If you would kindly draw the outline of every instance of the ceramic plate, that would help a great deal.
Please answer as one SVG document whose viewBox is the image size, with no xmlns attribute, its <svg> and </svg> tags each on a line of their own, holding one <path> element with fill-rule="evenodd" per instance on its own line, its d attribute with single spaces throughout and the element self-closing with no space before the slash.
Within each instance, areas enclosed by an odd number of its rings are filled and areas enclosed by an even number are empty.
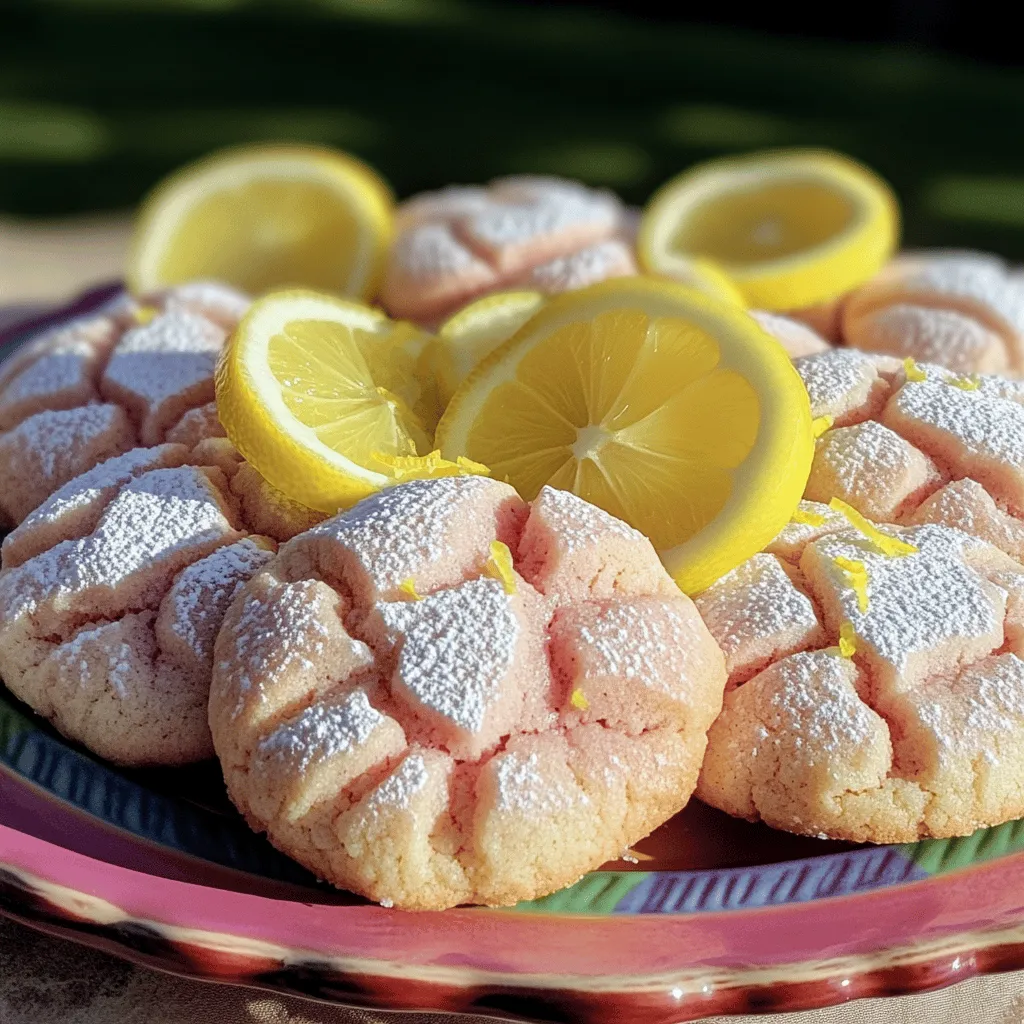
<svg viewBox="0 0 1024 1024">
<path fill-rule="evenodd" d="M 979 973 L 1024 967 L 1024 823 L 1015 822 L 962 839 L 883 847 L 858 847 L 791 836 L 729 818 L 696 802 L 638 846 L 639 864 L 613 863 L 557 894 L 507 910 L 471 909 L 416 914 L 384 909 L 325 886 L 252 833 L 229 806 L 216 764 L 147 773 L 114 770 L 63 739 L 0 687 L 0 911 L 29 924 L 166 970 L 372 1008 L 459 1011 L 529 1020 L 667 1024 L 711 1015 L 818 1007 L 856 998 L 936 988 Z M 113 293 L 114 286 L 91 293 L 68 309 L 0 332 L 0 356 L 57 320 L 88 311 Z"/>
</svg>

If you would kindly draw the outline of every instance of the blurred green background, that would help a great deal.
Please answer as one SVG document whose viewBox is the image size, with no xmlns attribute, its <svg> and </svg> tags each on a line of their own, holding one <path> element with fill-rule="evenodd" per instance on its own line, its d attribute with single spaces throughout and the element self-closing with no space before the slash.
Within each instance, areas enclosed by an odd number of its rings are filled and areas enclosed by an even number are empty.
<svg viewBox="0 0 1024 1024">
<path fill-rule="evenodd" d="M 639 203 L 662 181 L 691 163 L 714 155 L 771 146 L 822 145 L 842 149 L 869 163 L 894 183 L 903 201 L 908 244 L 986 247 L 1024 258 L 1024 72 L 917 49 L 821 41 L 641 19 L 587 8 L 453 0 L 295 0 L 279 4 L 231 0 L 0 0 L 0 214 L 49 217 L 130 207 L 166 171 L 217 146 L 263 139 L 304 140 L 346 147 L 375 165 L 402 195 L 451 182 L 474 182 L 512 171 L 552 172 L 612 187 Z"/>
</svg>

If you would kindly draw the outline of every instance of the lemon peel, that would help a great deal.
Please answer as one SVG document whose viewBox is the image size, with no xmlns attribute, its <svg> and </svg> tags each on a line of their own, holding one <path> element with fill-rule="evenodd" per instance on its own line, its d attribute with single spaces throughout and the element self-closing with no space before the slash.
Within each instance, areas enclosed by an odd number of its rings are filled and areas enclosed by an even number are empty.
<svg viewBox="0 0 1024 1024">
<path fill-rule="evenodd" d="M 866 537 L 881 553 L 891 557 L 901 557 L 916 553 L 920 550 L 914 545 L 882 532 L 854 508 L 837 497 L 833 497 L 829 504 L 830 508 L 843 514 L 853 527 Z"/>
<path fill-rule="evenodd" d="M 947 379 L 947 383 L 954 387 L 964 391 L 975 391 L 979 389 L 981 385 L 980 377 L 975 373 L 961 376 L 955 374 Z"/>
<path fill-rule="evenodd" d="M 640 263 L 647 272 L 688 282 L 692 279 L 694 259 L 712 259 L 740 291 L 749 307 L 771 310 L 792 310 L 830 301 L 868 281 L 888 260 L 897 246 L 900 210 L 891 188 L 864 165 L 829 150 L 793 149 L 714 159 L 691 168 L 662 186 L 643 210 L 637 244 Z"/>
<path fill-rule="evenodd" d="M 923 382 L 928 379 L 926 371 L 920 368 L 914 359 L 908 356 L 903 361 L 903 365 L 907 381 L 915 382 Z"/>
<path fill-rule="evenodd" d="M 227 149 L 191 163 L 160 182 L 142 204 L 126 262 L 126 278 L 136 295 L 193 279 L 216 279 L 258 295 L 276 288 L 298 285 L 369 300 L 377 293 L 393 231 L 393 198 L 389 188 L 368 165 L 336 149 L 305 145 L 258 144 Z"/>
<path fill-rule="evenodd" d="M 135 323 L 141 326 L 150 323 L 157 315 L 159 311 L 155 306 L 140 306 L 134 311 L 133 316 Z"/>
<path fill-rule="evenodd" d="M 858 609 L 862 614 L 867 612 L 869 605 L 867 590 L 867 571 L 863 562 L 839 556 L 834 559 L 835 564 L 843 573 L 856 595 L 858 603 Z"/>
<path fill-rule="evenodd" d="M 589 702 L 581 688 L 577 688 L 572 691 L 570 702 L 574 708 L 583 711 L 587 711 L 590 706 Z"/>
<path fill-rule="evenodd" d="M 820 514 L 808 511 L 798 508 L 791 517 L 791 521 L 798 524 L 816 527 L 824 525 L 826 521 L 826 517 Z"/>
<path fill-rule="evenodd" d="M 386 467 L 396 482 L 415 479 L 433 478 L 447 476 L 476 475 L 490 476 L 488 467 L 461 456 L 454 461 L 443 459 L 440 450 L 435 450 L 426 455 L 392 455 L 382 452 L 372 452 L 372 459 Z"/>
<path fill-rule="evenodd" d="M 507 545 L 500 541 L 495 540 L 490 543 L 490 552 L 485 571 L 488 576 L 501 582 L 507 595 L 514 595 L 517 591 L 517 583 L 514 571 L 511 553 Z"/>
<path fill-rule="evenodd" d="M 833 426 L 834 422 L 834 417 L 827 415 L 823 415 L 812 419 L 812 429 L 814 438 L 818 438 Z"/>
<path fill-rule="evenodd" d="M 845 621 L 841 624 L 840 631 L 840 636 L 838 645 L 840 654 L 843 658 L 850 659 L 857 650 L 857 638 L 855 630 L 851 622 Z"/>
</svg>

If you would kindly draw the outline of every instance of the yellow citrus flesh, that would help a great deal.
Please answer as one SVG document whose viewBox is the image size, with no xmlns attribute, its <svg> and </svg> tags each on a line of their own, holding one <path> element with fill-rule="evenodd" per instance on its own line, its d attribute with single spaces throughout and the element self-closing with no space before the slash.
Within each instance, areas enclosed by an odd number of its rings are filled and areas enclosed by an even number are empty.
<svg viewBox="0 0 1024 1024">
<path fill-rule="evenodd" d="M 770 542 L 796 509 L 812 465 L 813 439 L 808 395 L 782 348 L 743 311 L 676 284 L 651 278 L 617 279 L 554 298 L 471 374 L 454 396 L 438 426 L 437 442 L 444 458 L 466 457 L 487 464 L 496 478 L 507 479 L 531 500 L 545 484 L 575 492 L 650 536 L 680 588 L 695 594 Z"/>
<path fill-rule="evenodd" d="M 439 329 L 434 351 L 433 367 L 442 404 L 446 404 L 461 384 L 481 361 L 510 337 L 540 309 L 546 299 L 542 293 L 534 291 L 512 291 L 492 294 L 468 304 L 447 320 Z"/>
<path fill-rule="evenodd" d="M 272 293 L 254 304 L 227 345 L 217 370 L 217 412 L 233 444 L 271 484 L 299 503 L 330 513 L 400 479 L 465 472 L 467 467 L 446 463 L 432 450 L 431 427 L 414 410 L 435 407 L 414 371 L 430 338 L 408 324 L 394 323 L 381 313 L 357 303 L 303 290 Z"/>
<path fill-rule="evenodd" d="M 693 257 L 709 258 L 720 266 L 752 307 L 775 310 L 802 308 L 834 299 L 872 277 L 894 252 L 898 238 L 900 214 L 890 187 L 865 167 L 841 155 L 827 151 L 792 150 L 710 161 L 688 170 L 659 189 L 644 211 L 638 241 L 641 264 L 649 271 L 682 280 Z"/>
<path fill-rule="evenodd" d="M 159 184 L 144 203 L 138 219 L 128 261 L 128 281 L 133 290 L 140 292 L 201 278 L 223 280 L 256 295 L 281 286 L 304 286 L 367 299 L 375 293 L 392 233 L 393 200 L 386 185 L 366 165 L 337 151 L 311 147 L 256 146 L 226 151 L 187 166 Z"/>
</svg>

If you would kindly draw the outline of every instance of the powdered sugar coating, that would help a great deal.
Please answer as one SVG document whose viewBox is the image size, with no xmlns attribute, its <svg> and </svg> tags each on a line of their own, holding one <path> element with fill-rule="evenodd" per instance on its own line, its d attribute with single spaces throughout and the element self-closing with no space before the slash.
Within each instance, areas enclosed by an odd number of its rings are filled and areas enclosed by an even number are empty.
<svg viewBox="0 0 1024 1024">
<path fill-rule="evenodd" d="M 533 817 L 551 817 L 570 809 L 579 804 L 589 803 L 587 795 L 579 789 L 572 789 L 559 781 L 554 785 L 539 769 L 539 756 L 534 751 L 525 757 L 513 752 L 499 756 L 496 772 L 497 784 L 497 796 L 496 807 L 499 812 L 511 813 Z"/>
<path fill-rule="evenodd" d="M 525 278 L 523 283 L 548 293 L 556 293 L 578 289 L 615 277 L 634 276 L 637 272 L 637 265 L 631 249 L 621 241 L 612 239 L 584 248 L 565 256 L 561 256 L 532 268 Z"/>
<path fill-rule="evenodd" d="M 417 700 L 468 732 L 481 731 L 488 710 L 501 694 L 500 684 L 511 668 L 521 627 L 501 582 L 480 578 L 457 588 L 440 591 L 419 601 L 381 605 L 380 612 L 387 629 L 404 637 L 398 657 L 397 676 Z"/>
<path fill-rule="evenodd" d="M 201 316 L 187 312 L 167 312 L 142 325 L 127 331 L 118 343 L 107 365 L 100 385 L 104 393 L 127 403 L 141 419 L 140 434 L 145 443 L 155 444 L 188 407 L 209 402 L 213 397 L 213 376 L 225 336 L 223 329 Z"/>
<path fill-rule="evenodd" d="M 861 535 L 848 532 L 824 537 L 808 546 L 800 565 L 814 580 L 815 589 L 831 622 L 850 621 L 866 656 L 876 658 L 897 675 L 906 676 L 915 657 L 932 656 L 955 642 L 958 655 L 973 640 L 985 640 L 1000 633 L 1004 608 L 990 584 L 965 561 L 969 551 L 982 545 L 966 535 L 940 526 L 928 525 L 911 529 L 887 531 L 919 549 L 901 558 L 878 553 Z M 861 612 L 855 592 L 836 559 L 862 562 L 866 571 L 868 608 Z M 916 681 L 914 677 L 901 679 L 896 685 L 909 685 Z"/>
<path fill-rule="evenodd" d="M 929 836 L 959 835 L 1024 814 L 1024 718 L 1017 714 L 1024 574 L 1024 522 L 1022 518 L 1020 384 L 996 378 L 959 375 L 922 363 L 892 373 L 891 393 L 884 407 L 856 425 L 825 430 L 810 481 L 807 500 L 770 549 L 790 561 L 818 610 L 823 629 L 800 646 L 823 649 L 810 663 L 823 678 L 833 665 L 846 665 L 845 691 L 794 675 L 794 657 L 779 651 L 746 683 L 741 675 L 711 733 L 699 794 L 720 809 L 799 832 L 859 841 L 906 842 Z M 852 720 L 853 714 L 869 734 L 838 733 L 832 726 Z M 768 647 L 773 632 L 769 626 L 754 629 L 753 641 Z M 767 584 L 759 587 L 761 600 L 782 603 Z M 837 390 L 833 396 L 842 408 L 859 402 Z M 811 719 L 833 724 L 811 731 Z M 739 643 L 730 631 L 723 642 Z"/>
<path fill-rule="evenodd" d="M 131 454 L 70 483 L 36 518 L 11 535 L 15 555 L 0 574 L 0 671 L 7 686 L 67 734 L 103 756 L 127 764 L 176 764 L 202 759 L 212 754 L 207 712 L 213 641 L 234 588 L 271 556 L 269 541 L 243 538 L 225 478 L 219 470 L 179 464 L 186 453 L 170 444 L 161 451 Z"/>
<path fill-rule="evenodd" d="M 327 540 L 351 553 L 365 579 L 363 586 L 372 601 L 381 596 L 394 599 L 401 584 L 411 577 L 425 590 L 434 586 L 434 576 L 459 537 L 473 542 L 496 533 L 500 506 L 519 502 L 512 487 L 483 477 L 469 476 L 413 481 L 384 491 L 308 531 L 307 538 Z M 406 529 L 396 530 L 394 525 L 398 520 L 408 525 Z"/>
<path fill-rule="evenodd" d="M 259 752 L 271 755 L 279 760 L 294 763 L 300 773 L 306 772 L 314 763 L 345 753 L 366 742 L 375 729 L 384 722 L 384 716 L 371 706 L 364 690 L 356 690 L 336 703 L 318 702 L 306 708 L 295 717 L 281 724 L 258 743 Z"/>
<path fill-rule="evenodd" d="M 877 421 L 870 420 L 830 430 L 818 441 L 805 495 L 824 503 L 836 496 L 853 505 L 875 520 L 894 520 L 916 498 L 933 489 L 942 481 L 942 476 L 932 461 L 892 430 Z"/>
<path fill-rule="evenodd" d="M 142 444 L 155 445 L 166 440 L 166 432 L 192 408 L 210 402 L 214 396 L 213 374 L 216 358 L 233 318 L 231 296 L 221 286 L 201 283 L 195 286 L 187 284 L 147 298 L 142 305 L 122 293 L 97 311 L 64 324 L 31 341 L 0 363 L 0 431 L 0 489 L 0 520 L 15 525 L 60 486 L 105 460 Z"/>
<path fill-rule="evenodd" d="M 251 538 L 245 538 L 235 543 L 219 548 L 203 559 L 185 568 L 175 580 L 164 602 L 171 629 L 201 662 L 212 668 L 214 643 L 225 613 L 232 600 L 250 578 L 273 557 L 275 551 L 267 545 Z"/>
<path fill-rule="evenodd" d="M 930 360 L 960 371 L 1003 372 L 1018 376 L 1024 367 L 1024 283 L 999 260 L 970 253 L 909 254 L 896 260 L 846 301 L 843 316 L 843 332 L 848 345 Z"/>
<path fill-rule="evenodd" d="M 517 535 L 531 511 L 504 485 L 481 477 L 413 481 L 383 492 L 292 540 L 242 591 L 227 616 L 218 643 L 209 717 L 231 796 L 251 821 L 319 875 L 396 906 L 438 907 L 467 902 L 509 903 L 555 888 L 629 845 L 680 806 L 695 781 L 704 732 L 716 712 L 725 680 L 721 656 L 688 598 L 679 593 L 652 593 L 599 598 L 591 589 L 574 598 L 543 597 L 524 576 Z M 356 691 L 389 723 L 386 739 L 371 735 L 339 753 L 321 754 L 322 707 Z M 635 543 L 638 534 L 609 517 L 573 507 L 562 522 L 587 519 L 592 533 L 580 550 L 599 548 L 609 577 L 624 570 L 617 545 Z M 574 662 L 593 686 L 593 708 L 605 725 L 585 723 L 567 693 Z M 645 689 L 657 699 L 631 704 L 633 720 L 604 714 L 600 690 L 613 695 Z M 498 539 L 511 553 L 513 569 L 499 574 L 491 565 Z M 623 778 L 634 771 L 635 804 L 625 801 Z M 337 655 L 346 645 L 362 645 L 365 658 Z M 287 754 L 268 760 L 266 737 Z M 595 744 L 590 728 L 619 738 Z M 589 671 L 577 654 L 592 657 L 598 676 Z M 552 616 L 564 623 L 556 638 Z M 326 756 L 332 768 L 314 768 Z"/>
<path fill-rule="evenodd" d="M 0 437 L 0 517 L 18 523 L 55 490 L 79 474 L 83 469 L 128 450 L 135 446 L 135 435 L 127 416 L 120 406 L 93 404 L 66 410 L 49 410 L 32 415 Z"/>
<path fill-rule="evenodd" d="M 794 364 L 808 392 L 813 417 L 830 416 L 839 424 L 866 417 L 874 404 L 875 393 L 885 385 L 879 377 L 876 365 L 869 356 L 851 349 L 831 349 L 824 352 L 796 358 Z"/>
<path fill-rule="evenodd" d="M 438 323 L 473 298 L 504 289 L 530 287 L 553 293 L 637 272 L 630 219 L 621 202 L 609 192 L 595 192 L 578 183 L 551 178 L 519 178 L 496 181 L 489 189 L 463 187 L 418 195 L 400 205 L 397 213 L 398 235 L 392 248 L 382 290 L 383 304 L 392 315 L 425 323 Z"/>
<path fill-rule="evenodd" d="M 943 381 L 929 379 L 921 382 L 906 382 L 894 396 L 886 413 L 886 420 L 906 434 L 921 448 L 942 453 L 957 475 L 966 475 L 971 468 L 982 468 L 986 476 L 997 472 L 998 478 L 993 481 L 997 496 L 1012 503 L 1018 511 L 1024 511 L 1024 407 L 1018 402 L 977 391 L 964 390 Z"/>
<path fill-rule="evenodd" d="M 806 594 L 796 586 L 791 576 L 773 554 L 758 554 L 733 570 L 696 598 L 697 608 L 723 652 L 731 681 L 748 676 L 772 658 L 803 648 L 816 640 L 821 627 L 814 606 Z"/>
</svg>

